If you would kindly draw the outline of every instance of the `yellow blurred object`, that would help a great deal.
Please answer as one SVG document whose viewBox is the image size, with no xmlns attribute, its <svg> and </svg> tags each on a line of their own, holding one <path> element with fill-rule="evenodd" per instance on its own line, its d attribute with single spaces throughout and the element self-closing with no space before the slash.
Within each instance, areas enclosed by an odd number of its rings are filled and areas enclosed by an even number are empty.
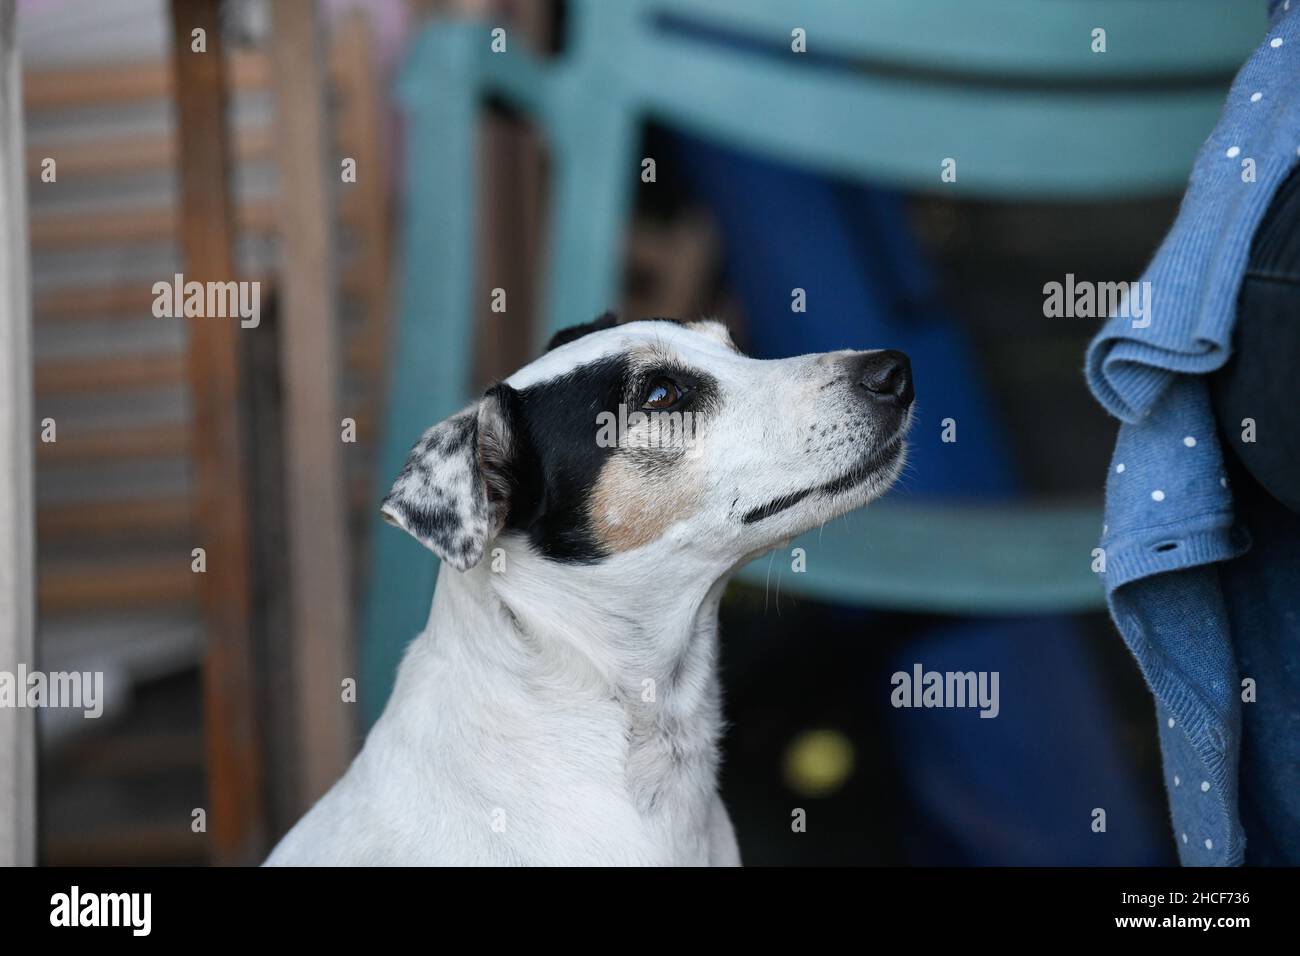
<svg viewBox="0 0 1300 956">
<path fill-rule="evenodd" d="M 795 737 L 787 748 L 784 758 L 783 769 L 786 785 L 801 795 L 811 797 L 825 797 L 837 792 L 854 772 L 855 752 L 852 742 L 840 731 L 829 729 L 807 730 Z"/>
</svg>

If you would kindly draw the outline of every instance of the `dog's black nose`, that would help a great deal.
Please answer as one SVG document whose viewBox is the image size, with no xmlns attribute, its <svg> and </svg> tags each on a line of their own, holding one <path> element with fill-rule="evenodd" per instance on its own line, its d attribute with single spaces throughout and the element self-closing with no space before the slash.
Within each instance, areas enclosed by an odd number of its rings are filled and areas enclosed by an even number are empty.
<svg viewBox="0 0 1300 956">
<path fill-rule="evenodd" d="M 858 359 L 857 380 L 873 400 L 903 408 L 908 407 L 913 402 L 914 392 L 909 359 L 906 354 L 895 350 L 882 350 L 869 353 Z"/>
</svg>

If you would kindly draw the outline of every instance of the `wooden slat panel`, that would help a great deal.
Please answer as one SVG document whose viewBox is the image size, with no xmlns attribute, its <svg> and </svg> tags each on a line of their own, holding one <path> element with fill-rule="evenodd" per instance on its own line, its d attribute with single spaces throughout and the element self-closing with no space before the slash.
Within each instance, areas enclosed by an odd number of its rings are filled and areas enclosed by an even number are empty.
<svg viewBox="0 0 1300 956">
<path fill-rule="evenodd" d="M 166 64 L 159 60 L 138 63 L 50 70 L 31 70 L 26 77 L 24 105 L 27 112 L 91 105 L 105 105 L 140 100 L 157 99 L 170 95 L 171 84 Z"/>
<path fill-rule="evenodd" d="M 196 320 L 189 323 L 188 352 L 196 438 L 193 448 L 196 538 L 208 551 L 208 572 L 201 577 L 200 593 L 207 631 L 207 651 L 203 668 L 204 710 L 211 846 L 216 862 L 230 864 L 251 862 L 265 851 L 265 796 L 250 631 L 253 620 L 249 516 L 241 409 L 243 390 L 237 322 Z M 221 52 L 220 0 L 171 0 L 172 57 L 179 146 L 182 225 L 180 236 L 186 277 L 198 281 L 228 281 L 236 276 L 232 254 L 236 231 L 231 198 L 225 62 Z M 188 39 L 195 27 L 207 31 L 208 53 L 191 54 Z"/>
<path fill-rule="evenodd" d="M 25 77 L 23 94 L 24 108 L 27 112 L 93 106 L 109 106 L 128 102 L 170 98 L 173 90 L 173 77 L 170 63 L 161 59 L 132 63 L 28 71 Z M 228 55 L 225 72 L 230 91 L 242 93 L 266 90 L 270 85 L 270 63 L 263 52 L 240 50 Z M 330 61 L 331 77 L 337 81 L 337 63 Z"/>
<path fill-rule="evenodd" d="M 182 353 L 161 353 L 148 355 L 132 355 L 107 358 L 49 361 L 38 364 L 35 373 L 35 390 L 39 398 L 57 394 L 172 386 L 186 382 L 186 363 Z"/>
<path fill-rule="evenodd" d="M 30 71 L 25 78 L 24 105 L 27 112 L 89 106 L 105 106 L 135 101 L 170 98 L 173 90 L 172 66 L 166 60 L 150 60 L 133 63 Z M 229 57 L 229 69 L 224 71 L 229 78 L 230 89 L 240 92 L 266 89 L 269 85 L 270 67 L 264 55 L 252 52 L 236 52 Z M 189 51 L 188 39 L 184 50 Z"/>
<path fill-rule="evenodd" d="M 35 370 L 35 391 L 38 396 L 44 398 L 54 395 L 166 387 L 185 384 L 187 380 L 187 364 L 183 353 L 173 352 L 86 359 L 56 360 L 38 363 Z M 373 350 L 366 335 L 357 335 L 347 343 L 344 356 L 346 368 L 365 371 L 371 368 Z M 200 322 L 238 322 L 234 319 L 200 320 Z"/>
<path fill-rule="evenodd" d="M 201 861 L 207 852 L 209 838 L 204 834 L 191 832 L 186 819 L 180 823 L 140 824 L 92 833 L 50 834 L 44 841 L 44 864 L 52 866 L 120 866 L 132 863 L 156 865 L 167 864 L 192 864 Z"/>
<path fill-rule="evenodd" d="M 187 560 L 178 560 L 176 569 L 158 562 L 106 569 L 89 563 L 51 567 L 40 591 L 43 610 L 83 610 L 108 606 L 158 606 L 197 599 L 196 588 L 209 583 L 190 573 Z M 38 513 L 40 534 L 58 538 L 116 535 L 135 537 L 182 534 L 192 526 L 192 502 L 184 496 L 170 498 L 44 507 Z M 347 197 L 338 218 L 365 234 L 359 248 L 375 250 L 333 282 L 367 304 L 366 331 L 346 346 L 346 365 L 372 374 L 379 365 L 386 253 L 386 213 L 354 207 Z M 174 81 L 166 64 L 140 64 L 122 71 L 83 70 L 71 78 L 50 73 L 34 76 L 28 108 L 47 109 L 118 103 L 170 95 Z M 139 214 L 45 218 L 33 223 L 33 245 L 44 250 L 169 240 L 178 234 L 177 217 L 166 211 L 147 210 Z M 36 446 L 43 464 L 183 455 L 191 448 L 189 427 L 175 424 L 60 435 L 59 443 Z M 178 356 L 155 355 L 42 364 L 40 376 L 42 392 L 83 391 L 183 382 L 187 376 Z M 60 145 L 27 152 L 28 173 L 39 173 L 40 152 L 57 157 L 60 177 L 114 174 L 161 168 L 180 159 L 173 139 L 167 137 Z M 228 682 L 238 665 L 225 648 L 219 670 L 209 665 L 205 673 L 210 770 L 225 772 L 224 783 L 213 779 L 214 822 L 256 779 L 236 779 L 230 770 L 240 759 L 239 728 L 214 727 L 217 715 L 237 702 L 212 700 L 213 686 Z M 77 319 L 98 315 L 149 316 L 154 298 L 149 287 L 99 287 L 91 289 L 57 289 L 42 295 L 37 303 L 39 319 Z M 101 846 L 92 838 L 62 841 L 53 833 L 45 846 L 48 861 L 60 859 L 66 853 L 111 863 L 147 841 L 144 858 L 193 858 L 194 841 L 187 828 L 178 836 L 132 830 L 125 843 L 110 840 Z M 338 80 L 343 121 L 333 137 L 340 155 L 356 156 L 362 168 L 380 169 L 374 143 L 355 145 L 347 137 L 377 130 L 374 103 L 356 83 L 366 80 L 354 72 Z M 241 821 L 254 820 L 244 835 L 256 830 L 258 807 L 241 795 L 234 825 L 213 834 L 214 853 L 219 861 L 237 860 L 250 841 L 239 839 Z M 227 86 L 239 90 L 267 88 L 269 64 L 262 54 L 229 56 Z M 261 235 L 275 234 L 277 212 L 269 202 L 256 202 L 234 212 L 241 230 Z M 269 130 L 254 130 L 237 137 L 234 154 L 241 160 L 264 160 L 271 152 Z M 209 16 L 212 0 L 178 0 L 173 6 L 177 37 L 197 11 Z M 348 507 L 374 509 L 367 481 L 348 482 Z M 371 419 L 364 412 L 356 415 L 362 443 L 373 441 Z M 353 192 L 368 200 L 383 192 L 380 178 Z M 365 51 L 352 46 L 348 62 L 355 71 Z M 174 65 L 184 76 L 183 53 Z"/>
<path fill-rule="evenodd" d="M 338 438 L 339 358 L 333 205 L 338 166 L 326 158 L 328 137 L 326 87 L 322 66 L 322 30 L 317 0 L 280 0 L 271 6 L 273 83 L 276 103 L 277 157 L 281 188 L 281 305 L 279 318 L 285 480 L 284 499 L 288 547 L 295 702 L 297 715 L 296 740 L 300 809 L 307 810 L 337 779 L 350 762 L 354 735 L 350 708 L 339 705 L 338 688 L 356 670 L 350 639 L 350 579 L 341 447 Z M 379 168 L 358 171 L 359 175 L 381 175 Z"/>
<path fill-rule="evenodd" d="M 72 321 L 103 316 L 141 317 L 151 315 L 154 296 L 151 289 L 152 283 L 141 283 L 128 285 L 71 287 L 54 288 L 37 293 L 34 304 L 35 318 L 40 321 Z M 342 291 L 349 296 L 358 296 L 369 291 L 369 281 L 357 264 L 352 264 L 344 272 L 342 278 Z M 266 291 L 275 285 L 271 276 L 251 277 L 262 283 L 263 301 L 266 301 Z"/>
<path fill-rule="evenodd" d="M 128 536 L 133 538 L 182 534 L 192 528 L 192 505 L 188 498 L 174 497 L 134 501 L 111 501 L 40 507 L 37 517 L 37 531 L 41 540 L 72 537 Z"/>
<path fill-rule="evenodd" d="M 356 193 L 357 227 L 362 239 L 354 269 L 363 300 L 366 352 L 359 367 L 370 376 L 378 379 L 386 365 L 388 337 L 387 328 L 389 265 L 389 193 L 383 149 L 382 96 L 376 85 L 377 70 L 373 59 L 371 38 L 365 15 L 354 10 L 339 28 L 334 49 L 340 96 L 336 137 L 341 155 L 353 156 L 357 165 L 357 182 L 345 186 L 345 193 Z"/>
<path fill-rule="evenodd" d="M 37 251 L 94 245 L 113 246 L 170 241 L 175 238 L 178 227 L 177 213 L 172 207 L 150 209 L 93 213 L 53 214 L 34 217 L 31 222 L 31 247 Z M 269 237 L 276 232 L 277 222 L 275 204 L 265 199 L 240 204 L 236 210 L 236 225 L 239 232 Z M 350 226 L 355 225 L 359 215 L 355 202 L 340 203 L 340 220 Z"/>
<path fill-rule="evenodd" d="M 200 579 L 208 576 L 191 571 L 189 555 L 177 554 L 175 560 L 113 564 L 53 564 L 42 568 L 38 592 L 41 613 L 107 608 L 151 607 L 188 604 L 194 601 Z"/>
<path fill-rule="evenodd" d="M 175 140 L 170 134 L 99 140 L 70 140 L 29 147 L 26 156 L 28 176 L 38 180 L 42 171 L 41 164 L 45 158 L 55 158 L 61 183 L 68 178 L 150 171 L 173 167 L 176 160 Z M 242 162 L 261 160 L 270 156 L 272 137 L 270 129 L 258 128 L 242 130 L 235 140 L 235 156 Z"/>
<path fill-rule="evenodd" d="M 183 729 L 164 731 L 153 729 L 146 733 L 141 732 L 96 736 L 93 740 L 87 739 L 76 754 L 76 768 L 79 773 L 101 773 L 111 777 L 129 779 L 138 775 L 155 775 L 160 771 L 178 770 L 185 771 L 201 769 L 203 754 L 203 739 L 199 733 Z"/>
<path fill-rule="evenodd" d="M 172 167 L 176 159 L 175 140 L 170 134 L 102 140 L 69 140 L 29 147 L 25 155 L 29 179 L 40 180 L 43 159 L 55 158 L 61 183 L 67 177 L 87 177 L 153 171 Z M 241 163 L 262 161 L 270 158 L 273 147 L 273 132 L 267 128 L 246 128 L 237 132 L 234 142 L 234 157 Z M 339 127 L 335 145 L 339 152 L 351 155 L 354 151 L 347 127 Z"/>
<path fill-rule="evenodd" d="M 82 502 L 64 505 L 45 505 L 37 512 L 37 531 L 41 540 L 75 537 L 117 536 L 141 539 L 180 534 L 192 529 L 192 502 L 185 496 L 153 497 L 147 500 L 109 500 L 102 502 Z M 350 512 L 370 513 L 379 504 L 371 492 L 371 483 L 367 475 L 359 475 L 347 483 L 347 506 Z"/>
<path fill-rule="evenodd" d="M 152 283 L 142 283 L 117 286 L 66 287 L 51 289 L 37 294 L 33 303 L 36 320 L 78 320 L 91 315 L 115 315 L 139 313 L 150 316 L 154 297 L 151 288 Z"/>
<path fill-rule="evenodd" d="M 32 243 L 35 250 L 91 245 L 117 246 L 138 243 L 170 241 L 175 237 L 178 227 L 178 214 L 174 208 L 162 208 L 95 213 L 83 212 L 37 216 L 32 218 Z M 242 231 L 262 235 L 270 234 L 274 230 L 275 216 L 274 205 L 267 200 L 242 204 L 237 211 L 237 226 Z"/>
<path fill-rule="evenodd" d="M 190 447 L 190 431 L 187 423 L 172 423 L 152 426 L 61 432 L 57 441 L 36 443 L 38 463 L 55 465 L 124 459 L 180 457 L 188 454 Z"/>
</svg>

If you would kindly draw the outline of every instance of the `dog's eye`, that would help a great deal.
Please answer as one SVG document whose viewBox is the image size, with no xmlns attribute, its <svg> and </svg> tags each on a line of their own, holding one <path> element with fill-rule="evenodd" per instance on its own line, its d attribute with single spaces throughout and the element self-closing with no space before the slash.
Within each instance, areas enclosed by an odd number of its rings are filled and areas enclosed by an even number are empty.
<svg viewBox="0 0 1300 956">
<path fill-rule="evenodd" d="M 678 401 L 681 396 L 681 391 L 675 383 L 664 377 L 657 377 L 651 381 L 646 390 L 642 404 L 642 408 L 655 409 L 663 409 L 671 406 Z"/>
</svg>

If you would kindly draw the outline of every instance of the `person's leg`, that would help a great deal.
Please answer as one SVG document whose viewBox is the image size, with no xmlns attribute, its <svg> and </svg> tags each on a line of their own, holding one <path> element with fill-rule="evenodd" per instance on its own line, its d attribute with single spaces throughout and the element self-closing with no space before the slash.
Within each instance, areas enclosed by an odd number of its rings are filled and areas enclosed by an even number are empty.
<svg viewBox="0 0 1300 956">
<path fill-rule="evenodd" d="M 1252 532 L 1253 546 L 1246 555 L 1222 567 L 1223 587 L 1240 674 L 1254 684 L 1243 688 L 1243 726 L 1240 774 L 1241 810 L 1248 864 L 1300 865 L 1300 591 L 1300 378 L 1295 365 L 1300 352 L 1300 174 L 1298 170 L 1282 185 L 1255 237 L 1239 296 L 1232 359 L 1210 380 L 1227 460 L 1237 519 Z"/>
<path fill-rule="evenodd" d="M 1239 297 L 1232 356 L 1224 368 L 1210 378 L 1216 413 L 1226 438 L 1226 443 L 1249 473 L 1273 498 L 1294 512 L 1300 513 L 1300 378 L 1296 366 L 1300 351 L 1300 166 L 1279 189 L 1254 238 Z M 1253 423 L 1254 441 L 1243 440 L 1247 420 Z"/>
</svg>

